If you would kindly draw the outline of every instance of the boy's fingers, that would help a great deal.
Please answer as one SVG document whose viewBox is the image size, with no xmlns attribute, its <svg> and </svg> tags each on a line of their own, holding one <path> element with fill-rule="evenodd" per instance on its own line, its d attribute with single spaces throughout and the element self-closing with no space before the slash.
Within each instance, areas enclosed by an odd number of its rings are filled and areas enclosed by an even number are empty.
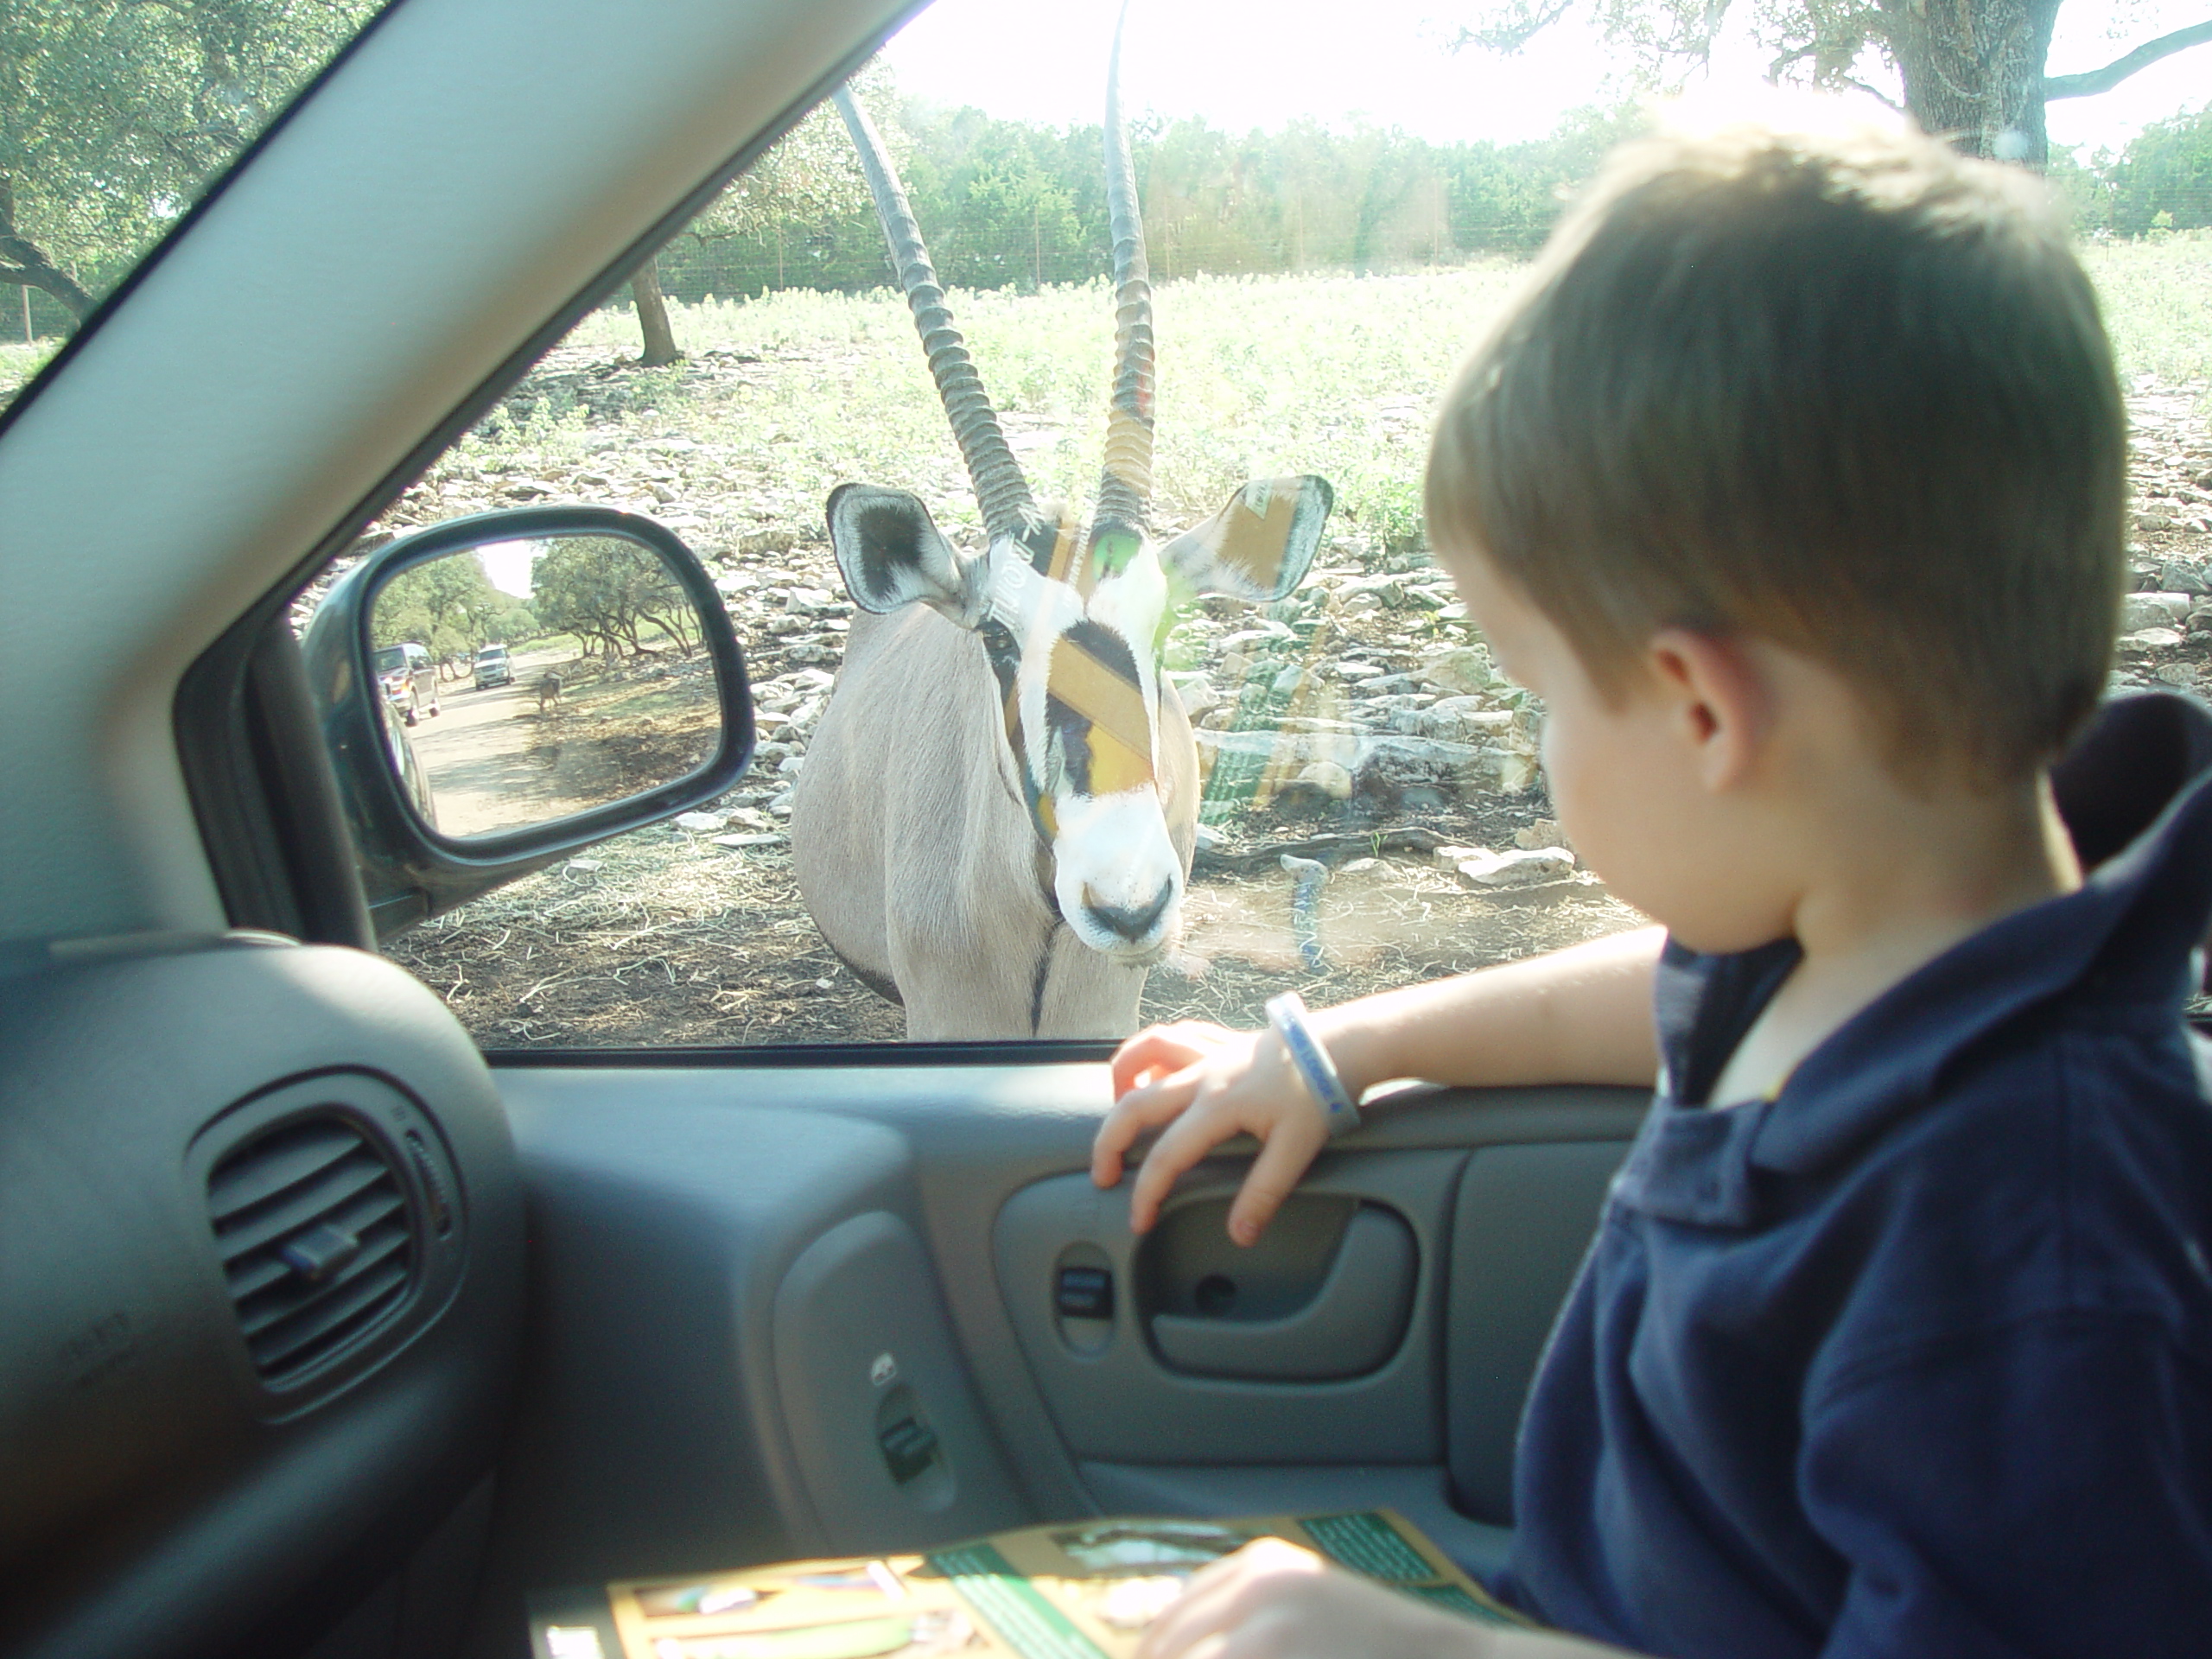
<svg viewBox="0 0 2212 1659">
<path fill-rule="evenodd" d="M 1237 1134 L 1243 1126 L 1204 1110 L 1183 1113 L 1155 1141 L 1139 1167 L 1130 1198 L 1130 1223 L 1133 1231 L 1144 1232 L 1156 1221 L 1160 1206 L 1176 1179 L 1202 1160 L 1213 1147 Z"/>
<path fill-rule="evenodd" d="M 1319 1122 L 1308 1126 L 1301 1122 L 1279 1124 L 1267 1140 L 1246 1176 L 1231 1206 L 1227 1225 L 1230 1237 L 1241 1246 L 1255 1243 L 1326 1141 L 1325 1131 Z"/>
<path fill-rule="evenodd" d="M 1171 1073 L 1183 1069 L 1213 1046 L 1203 1035 L 1216 1029 L 1194 1021 L 1149 1027 L 1126 1040 L 1116 1051 L 1110 1062 L 1114 1093 L 1117 1098 L 1137 1088 L 1147 1071 Z"/>
<path fill-rule="evenodd" d="M 1194 1066 L 1122 1097 L 1104 1116 L 1094 1138 L 1090 1170 L 1096 1185 L 1110 1188 L 1122 1179 L 1123 1154 L 1143 1132 L 1173 1120 L 1186 1109 L 1200 1084 L 1200 1071 Z"/>
<path fill-rule="evenodd" d="M 1255 1594 L 1263 1600 L 1268 1580 L 1285 1573 L 1303 1575 L 1320 1569 L 1318 1558 L 1281 1539 L 1262 1538 L 1193 1575 L 1183 1596 L 1153 1622 L 1139 1650 L 1139 1659 L 1171 1659 L 1198 1650 L 1209 1639 L 1233 1634 L 1233 1627 L 1247 1622 L 1254 1610 Z"/>
<path fill-rule="evenodd" d="M 1243 1573 L 1237 1556 L 1230 1556 L 1204 1569 L 1188 1581 L 1181 1596 L 1150 1623 L 1137 1652 L 1137 1659 L 1179 1659 L 1211 1637 L 1218 1636 L 1233 1619 Z"/>
</svg>

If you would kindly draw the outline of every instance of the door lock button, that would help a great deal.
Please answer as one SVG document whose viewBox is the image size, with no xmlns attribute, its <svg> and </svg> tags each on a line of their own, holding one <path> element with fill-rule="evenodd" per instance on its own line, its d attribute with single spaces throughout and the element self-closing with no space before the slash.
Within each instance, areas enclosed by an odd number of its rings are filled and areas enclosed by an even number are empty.
<svg viewBox="0 0 2212 1659">
<path fill-rule="evenodd" d="M 1055 1309 L 1064 1318 L 1109 1319 L 1114 1314 L 1114 1282 L 1110 1269 L 1084 1266 L 1063 1266 L 1058 1269 L 1055 1290 Z"/>
</svg>

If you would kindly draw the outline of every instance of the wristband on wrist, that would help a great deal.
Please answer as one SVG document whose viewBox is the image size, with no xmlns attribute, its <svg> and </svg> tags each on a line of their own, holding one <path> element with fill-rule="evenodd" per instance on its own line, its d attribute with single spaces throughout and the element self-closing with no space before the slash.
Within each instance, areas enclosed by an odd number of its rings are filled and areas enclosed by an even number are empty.
<svg viewBox="0 0 2212 1659">
<path fill-rule="evenodd" d="M 1335 1066 L 1306 1020 L 1307 1009 L 1299 993 L 1288 990 L 1268 1000 L 1264 1007 L 1272 1027 L 1283 1042 L 1294 1067 L 1322 1111 L 1327 1132 L 1333 1138 L 1359 1127 L 1362 1120 L 1357 1107 L 1348 1093 Z"/>
</svg>

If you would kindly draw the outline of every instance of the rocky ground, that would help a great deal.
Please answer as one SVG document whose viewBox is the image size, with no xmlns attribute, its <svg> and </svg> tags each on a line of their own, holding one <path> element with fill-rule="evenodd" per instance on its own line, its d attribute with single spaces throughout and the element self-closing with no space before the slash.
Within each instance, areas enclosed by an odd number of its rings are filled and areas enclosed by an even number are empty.
<svg viewBox="0 0 2212 1659">
<path fill-rule="evenodd" d="M 1541 950 L 1638 922 L 1559 845 L 1535 766 L 1535 708 L 1497 675 L 1444 577 L 1420 551 L 1390 547 L 1344 524 L 1298 594 L 1264 613 L 1209 599 L 1170 636 L 1166 665 L 1196 723 L 1207 783 L 1184 944 L 1149 983 L 1145 1016 L 1255 1020 L 1265 995 L 1294 983 L 1317 1002 Z M 493 506 L 569 499 L 631 506 L 677 529 L 715 569 L 753 674 L 762 741 L 750 776 L 711 808 L 608 844 L 393 941 L 388 952 L 435 986 L 487 1046 L 890 1040 L 901 1034 L 898 1013 L 858 984 L 820 940 L 797 898 L 784 830 L 791 787 L 831 689 L 850 614 L 810 489 L 764 478 L 711 441 L 609 432 L 567 461 L 527 446 L 445 458 L 385 519 L 379 534 Z M 2212 456 L 2198 388 L 2142 381 L 2134 391 L 2133 580 L 2115 683 L 2200 687 L 2212 658 Z M 633 371 L 556 355 L 509 400 L 511 410 L 561 397 L 611 424 L 646 395 L 663 402 L 808 371 L 806 361 L 711 355 L 637 390 Z"/>
</svg>

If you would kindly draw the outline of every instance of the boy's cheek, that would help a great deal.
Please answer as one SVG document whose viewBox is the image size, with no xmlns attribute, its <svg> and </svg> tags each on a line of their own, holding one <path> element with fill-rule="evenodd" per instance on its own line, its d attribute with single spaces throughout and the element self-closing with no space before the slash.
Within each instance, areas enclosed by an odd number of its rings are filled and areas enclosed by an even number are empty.
<svg viewBox="0 0 2212 1659">
<path fill-rule="evenodd" d="M 1586 753 L 1558 724 L 1548 722 L 1541 752 L 1555 816 L 1582 864 L 1605 881 L 1611 895 L 1663 924 L 1686 947 L 1725 954 L 1751 949 L 1788 933 L 1791 926 L 1791 895 L 1763 855 L 1755 827 L 1694 785 L 1662 741 L 1624 733 L 1624 741 Z"/>
</svg>

